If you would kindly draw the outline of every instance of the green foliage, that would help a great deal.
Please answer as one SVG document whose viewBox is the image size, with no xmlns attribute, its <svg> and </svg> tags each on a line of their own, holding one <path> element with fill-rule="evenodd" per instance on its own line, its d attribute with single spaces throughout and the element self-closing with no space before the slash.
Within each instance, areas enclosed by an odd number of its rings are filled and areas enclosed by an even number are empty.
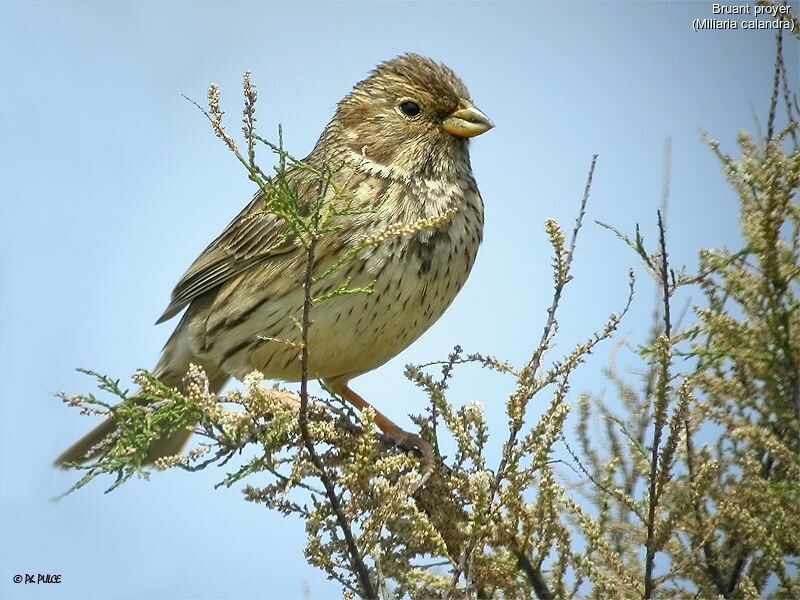
<svg viewBox="0 0 800 600">
<path fill-rule="evenodd" d="M 693 589 L 702 597 L 800 597 L 800 583 L 795 562 L 800 556 L 800 538 L 794 509 L 800 494 L 800 325 L 798 276 L 800 267 L 800 205 L 797 198 L 800 179 L 800 152 L 790 137 L 796 126 L 793 121 L 784 132 L 760 144 L 744 133 L 739 136 L 741 154 L 737 159 L 720 152 L 715 142 L 708 143 L 720 159 L 725 175 L 741 199 L 740 218 L 743 250 L 701 250 L 699 276 L 668 278 L 664 251 L 648 254 L 639 235 L 632 245 L 667 293 L 660 315 L 668 314 L 672 295 L 682 286 L 701 291 L 704 300 L 695 307 L 696 322 L 682 331 L 669 331 L 670 323 L 655 328 L 651 342 L 639 350 L 648 363 L 639 394 L 611 367 L 608 373 L 627 412 L 624 417 L 615 416 L 599 398 L 583 398 L 577 435 L 592 479 L 606 484 L 588 488 L 588 498 L 603 512 L 602 535 L 615 541 L 614 554 L 628 557 L 635 566 L 640 548 L 651 550 L 659 574 L 653 576 L 651 595 L 683 596 Z M 597 405 L 606 424 L 607 445 L 604 456 L 589 437 L 592 404 Z M 625 496 L 607 492 L 616 482 Z M 634 507 L 648 508 L 648 516 Z"/>
<path fill-rule="evenodd" d="M 69 397 L 63 394 L 58 394 L 67 404 L 80 407 L 83 414 L 113 416 L 118 425 L 117 429 L 98 445 L 99 458 L 87 465 L 74 465 L 74 467 L 85 471 L 83 477 L 65 493 L 79 489 L 99 475 L 113 474 L 116 480 L 107 492 L 112 491 L 133 476 L 147 477 L 148 473 L 144 468 L 147 463 L 148 450 L 152 441 L 194 425 L 200 420 L 201 412 L 198 406 L 176 391 L 165 386 L 148 372 L 141 370 L 134 373 L 133 380 L 140 387 L 135 396 L 120 388 L 119 381 L 89 370 L 79 370 L 95 378 L 99 389 L 116 397 L 119 403 L 112 405 L 98 399 L 93 395 Z"/>
</svg>

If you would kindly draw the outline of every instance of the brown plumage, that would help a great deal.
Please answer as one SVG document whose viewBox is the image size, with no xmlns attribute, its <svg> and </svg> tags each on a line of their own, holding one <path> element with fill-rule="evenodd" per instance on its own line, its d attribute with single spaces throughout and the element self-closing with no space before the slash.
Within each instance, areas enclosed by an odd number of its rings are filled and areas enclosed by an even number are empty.
<svg viewBox="0 0 800 600">
<path fill-rule="evenodd" d="M 334 221 L 335 233 L 319 241 L 315 271 L 321 274 L 349 250 L 388 230 L 431 218 L 439 225 L 404 235 L 392 235 L 359 251 L 351 261 L 317 284 L 312 293 L 318 295 L 349 280 L 349 287 L 375 286 L 373 293 L 337 296 L 314 307 L 309 338 L 310 374 L 362 409 L 367 404 L 347 386 L 350 380 L 385 363 L 412 343 L 440 317 L 463 285 L 473 264 L 482 235 L 483 204 L 470 168 L 467 139 L 491 129 L 492 123 L 472 105 L 467 88 L 448 67 L 411 53 L 381 64 L 343 99 L 305 162 L 317 167 L 337 165 L 334 175 L 337 193 L 328 200 L 354 209 Z M 300 340 L 295 321 L 302 309 L 305 253 L 281 220 L 264 210 L 264 201 L 258 194 L 194 262 L 178 283 L 159 323 L 169 319 L 188 306 L 153 373 L 166 384 L 177 387 L 191 362 L 206 369 L 213 391 L 219 391 L 231 375 L 240 379 L 255 369 L 268 378 L 294 382 L 301 378 L 297 347 L 277 340 Z M 79 461 L 114 428 L 108 420 L 65 452 L 56 462 Z M 303 204 L 313 200 L 317 192 L 317 177 L 297 168 L 287 173 Z M 150 453 L 151 459 L 179 452 L 189 434 L 155 441 Z M 377 422 L 391 435 L 401 431 L 380 414 Z"/>
</svg>

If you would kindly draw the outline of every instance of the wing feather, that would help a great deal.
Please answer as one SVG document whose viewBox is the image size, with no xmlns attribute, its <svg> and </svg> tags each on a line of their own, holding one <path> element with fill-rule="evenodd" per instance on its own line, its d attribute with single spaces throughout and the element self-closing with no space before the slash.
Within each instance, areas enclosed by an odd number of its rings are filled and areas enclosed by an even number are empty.
<svg viewBox="0 0 800 600">
<path fill-rule="evenodd" d="M 160 323 L 168 320 L 177 314 L 194 299 L 218 287 L 227 281 L 247 270 L 268 260 L 294 252 L 298 250 L 294 238 L 283 221 L 272 214 L 265 211 L 261 193 L 258 193 L 251 201 L 214 241 L 207 247 L 188 269 L 173 290 L 170 303 L 156 323 Z"/>
</svg>

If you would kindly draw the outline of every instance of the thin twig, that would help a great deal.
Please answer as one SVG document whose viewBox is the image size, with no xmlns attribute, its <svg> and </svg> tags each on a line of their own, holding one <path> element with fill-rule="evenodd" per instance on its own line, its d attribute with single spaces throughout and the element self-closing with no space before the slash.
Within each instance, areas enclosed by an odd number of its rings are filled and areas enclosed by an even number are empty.
<svg viewBox="0 0 800 600">
<path fill-rule="evenodd" d="M 664 334 L 668 339 L 671 338 L 670 292 L 670 288 L 668 276 L 669 271 L 668 266 L 668 258 L 666 246 L 665 233 L 666 227 L 662 219 L 661 210 L 657 211 L 658 218 L 659 240 L 661 255 L 662 267 L 661 271 L 663 296 L 664 316 L 663 314 L 664 324 Z"/>
<path fill-rule="evenodd" d="M 782 58 L 782 29 L 776 31 L 776 57 L 774 71 L 772 95 L 770 101 L 770 108 L 768 116 L 767 129 L 767 142 L 771 141 L 774 136 L 774 130 L 778 100 L 780 89 Z"/>
<path fill-rule="evenodd" d="M 310 241 L 307 252 L 307 260 L 304 284 L 304 298 L 302 320 L 301 372 L 299 426 L 303 443 L 323 485 L 333 513 L 342 532 L 350 557 L 352 567 L 359 580 L 363 597 L 371 599 L 378 598 L 370 579 L 369 572 L 358 550 L 351 527 L 344 513 L 333 483 L 316 451 L 308 429 L 308 403 L 309 359 L 308 340 L 311 323 L 310 315 L 312 303 L 311 287 L 313 280 L 314 253 L 319 239 L 315 234 Z M 318 219 L 318 211 L 315 215 Z"/>
<path fill-rule="evenodd" d="M 548 345 L 556 323 L 556 314 L 564 287 L 570 281 L 569 272 L 572 262 L 576 246 L 578 233 L 581 228 L 587 205 L 594 172 L 598 155 L 594 154 L 592 158 L 579 211 L 572 233 L 563 271 L 564 276 L 557 279 L 552 301 L 548 311 L 548 315 L 539 344 L 528 362 L 518 375 L 518 380 L 535 377 L 535 373 L 539 370 L 544 353 Z M 512 421 L 508 438 L 504 444 L 501 459 L 490 489 L 488 506 L 490 511 L 506 472 L 512 449 L 516 444 L 524 419 Z M 453 571 L 446 599 L 452 598 L 456 591 L 458 582 L 478 540 L 478 532 L 474 532 L 471 538 L 465 546 L 459 561 Z M 525 382 L 519 381 L 520 385 Z"/>
<path fill-rule="evenodd" d="M 566 439 L 562 437 L 561 441 L 577 466 L 577 470 L 568 463 L 564 462 L 570 469 L 577 473 L 582 474 L 595 486 L 601 491 L 610 497 L 615 499 L 632 512 L 643 522 L 645 522 L 645 518 L 633 501 L 632 503 L 625 500 L 625 496 L 616 490 L 605 485 L 590 473 L 582 463 L 575 451 L 571 448 Z"/>
<path fill-rule="evenodd" d="M 644 598 L 649 600 L 653 596 L 654 588 L 653 572 L 656 552 L 655 539 L 656 516 L 659 492 L 658 485 L 659 449 L 665 421 L 664 415 L 667 407 L 660 410 L 656 408 L 654 412 L 655 420 L 649 480 L 649 491 L 645 567 L 645 585 Z M 663 296 L 663 304 L 664 334 L 667 344 L 670 344 L 671 329 L 670 301 L 668 256 L 666 248 L 665 229 L 660 209 L 657 213 L 661 259 L 660 271 Z M 665 385 L 659 386 L 654 399 L 656 405 L 667 402 L 667 398 L 660 398 L 661 393 L 667 394 L 668 365 L 662 365 L 660 370 L 659 377 Z"/>
<path fill-rule="evenodd" d="M 728 598 L 729 594 L 723 577 L 718 565 L 715 551 L 711 540 L 707 539 L 702 545 L 703 554 L 705 559 L 706 569 L 716 588 L 718 593 Z M 691 485 L 694 481 L 694 452 L 689 423 L 687 419 L 684 424 L 686 438 L 685 438 L 687 458 L 686 457 L 689 484 Z M 702 511 L 700 503 L 697 499 L 693 499 L 693 510 L 696 522 L 698 526 L 698 531 L 703 531 L 704 525 Z"/>
<path fill-rule="evenodd" d="M 554 597 L 550 591 L 540 569 L 536 568 L 525 553 L 515 548 L 514 555 L 517 560 L 517 565 L 527 578 L 533 588 L 536 597 L 542 600 L 549 600 Z"/>
<path fill-rule="evenodd" d="M 571 266 L 576 246 L 578 232 L 581 228 L 586 209 L 596 163 L 598 155 L 593 155 L 588 174 L 579 212 L 572 233 L 565 263 L 564 276 L 556 284 L 552 301 L 547 311 L 548 317 L 544 327 L 540 341 L 529 362 L 521 372 L 522 376 L 527 372 L 532 378 L 539 369 L 544 353 L 555 326 L 555 317 L 560 301 L 563 290 L 570 279 L 568 274 Z M 512 426 L 508 439 L 504 445 L 504 451 L 495 477 L 492 498 L 497 491 L 504 475 L 511 449 L 515 443 L 522 426 L 521 420 Z"/>
</svg>

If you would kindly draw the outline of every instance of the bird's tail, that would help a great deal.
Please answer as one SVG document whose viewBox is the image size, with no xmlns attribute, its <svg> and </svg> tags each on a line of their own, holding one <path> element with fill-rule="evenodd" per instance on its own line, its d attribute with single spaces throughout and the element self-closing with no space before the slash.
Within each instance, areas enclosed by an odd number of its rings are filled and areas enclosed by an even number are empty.
<svg viewBox="0 0 800 600">
<path fill-rule="evenodd" d="M 160 361 L 154 370 L 154 374 L 161 382 L 170 387 L 179 387 L 191 362 L 204 368 L 209 382 L 209 388 L 212 393 L 218 393 L 229 379 L 229 375 L 223 372 L 217 367 L 194 358 L 180 334 L 181 327 L 178 328 L 166 345 Z M 56 466 L 65 467 L 71 463 L 82 463 L 99 456 L 102 441 L 115 431 L 117 425 L 111 416 L 84 436 L 58 457 L 55 461 Z M 176 454 L 182 450 L 191 435 L 191 431 L 183 430 L 155 440 L 151 443 L 146 464 L 150 464 L 159 458 Z"/>
</svg>

